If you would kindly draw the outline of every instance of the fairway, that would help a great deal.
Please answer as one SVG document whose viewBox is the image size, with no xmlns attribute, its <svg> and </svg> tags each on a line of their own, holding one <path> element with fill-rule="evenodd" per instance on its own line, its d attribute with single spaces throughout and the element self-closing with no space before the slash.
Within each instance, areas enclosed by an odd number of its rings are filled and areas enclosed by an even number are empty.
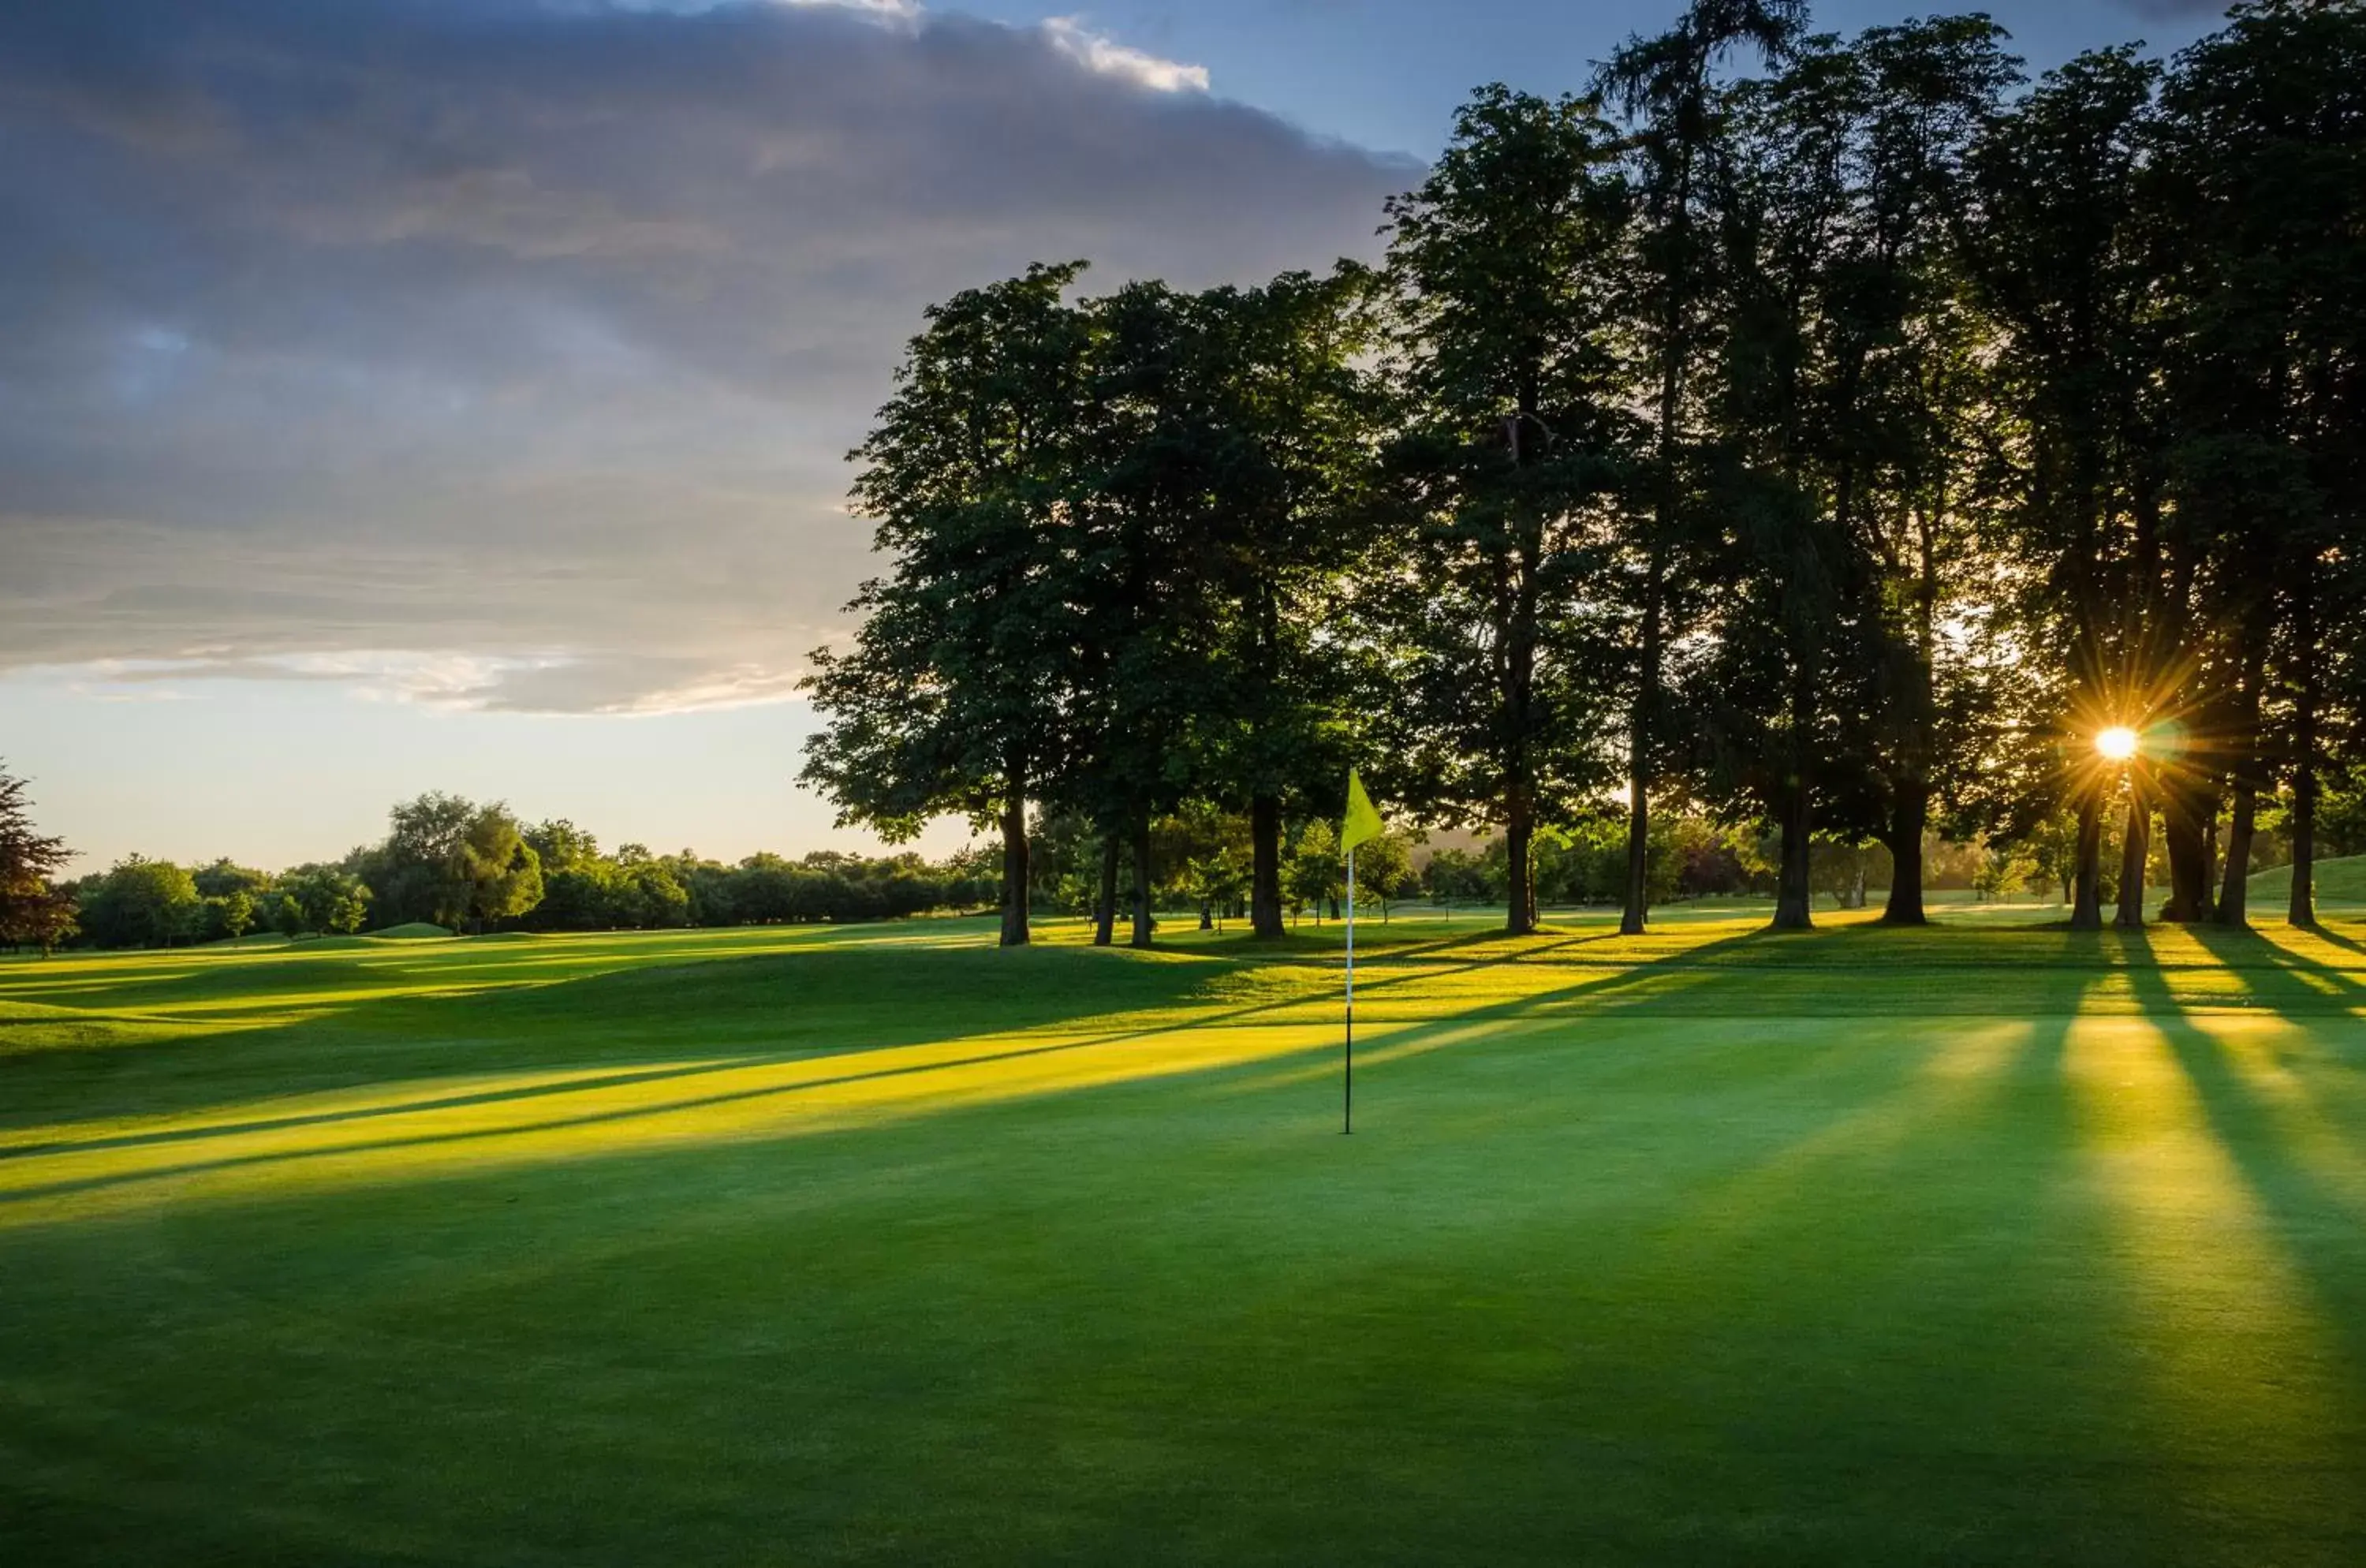
<svg viewBox="0 0 2366 1568">
<path fill-rule="evenodd" d="M 1507 942 L 1466 916 L 1359 925 L 1357 1132 L 1339 1135 L 1336 927 L 1304 927 L 1279 952 L 1186 931 L 1153 953 L 1088 950 L 1072 923 L 1032 949 L 995 952 L 988 921 L 453 941 L 371 941 L 0 962 L 0 1561 L 297 1562 L 2360 1562 L 2366 1552 L 2366 922 L 2340 909 L 2323 931 L 2070 933 L 2031 911 L 1953 911 L 1941 930 L 1890 932 L 1847 916 L 1809 935 L 1763 935 L 1763 908 L 1697 911 L 1630 941 L 1592 918 Z"/>
</svg>

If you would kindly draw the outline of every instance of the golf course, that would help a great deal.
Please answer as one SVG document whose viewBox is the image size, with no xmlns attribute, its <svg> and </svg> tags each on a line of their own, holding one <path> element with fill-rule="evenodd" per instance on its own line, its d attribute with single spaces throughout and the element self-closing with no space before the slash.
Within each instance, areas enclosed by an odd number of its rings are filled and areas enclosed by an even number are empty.
<svg viewBox="0 0 2366 1568">
<path fill-rule="evenodd" d="M 243 1562 L 2358 1562 L 2366 1538 L 2366 909 L 2333 908 L 2322 930 L 2069 931 L 2056 909 L 1950 908 L 1925 931 L 1827 915 L 1813 933 L 1767 934 L 1763 904 L 1680 913 L 1631 940 L 1607 917 L 1559 917 L 1520 940 L 1475 913 L 1358 923 L 1355 1132 L 1341 1135 L 1339 929 L 1304 924 L 1282 945 L 1163 928 L 1158 950 L 1091 949 L 1081 922 L 1050 922 L 1031 948 L 996 952 L 991 920 L 472 939 L 350 938 L 0 962 L 0 1561 Z"/>
</svg>

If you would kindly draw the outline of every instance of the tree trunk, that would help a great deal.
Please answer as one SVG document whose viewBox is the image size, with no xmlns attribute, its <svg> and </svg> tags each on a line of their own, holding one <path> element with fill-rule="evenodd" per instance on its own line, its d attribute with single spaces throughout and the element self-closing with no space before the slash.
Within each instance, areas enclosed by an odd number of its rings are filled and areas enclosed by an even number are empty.
<svg viewBox="0 0 2366 1568">
<path fill-rule="evenodd" d="M 1524 792 L 1515 788 L 1507 800 L 1507 819 L 1505 831 L 1507 893 L 1506 933 L 1515 937 L 1533 933 L 1536 926 L 1531 857 L 1533 828 L 1529 803 Z"/>
<path fill-rule="evenodd" d="M 1001 829 L 1004 841 L 1003 881 L 999 945 L 1008 947 L 1029 944 L 1030 937 L 1029 921 L 1030 848 L 1027 835 L 1026 803 L 1023 787 L 1015 782 L 1001 816 Z"/>
<path fill-rule="evenodd" d="M 1121 847 L 1119 834 L 1113 829 L 1103 835 L 1098 892 L 1096 904 L 1094 946 L 1112 945 L 1116 913 L 1118 880 Z"/>
<path fill-rule="evenodd" d="M 1773 927 L 1779 930 L 1808 930 L 1812 928 L 1810 798 L 1806 779 L 1801 776 L 1786 793 L 1782 810 L 1777 891 Z"/>
<path fill-rule="evenodd" d="M 1788 781 L 1780 799 L 1781 836 L 1776 905 L 1773 924 L 1776 930 L 1807 930 L 1812 927 L 1812 762 L 1810 732 L 1816 691 L 1814 671 L 1803 657 L 1795 666 L 1791 679 L 1789 732 L 1786 738 Z"/>
<path fill-rule="evenodd" d="M 1660 540 L 1664 535 L 1666 519 L 1655 520 L 1654 537 L 1647 581 L 1638 689 L 1630 724 L 1628 771 L 1630 800 L 1620 933 L 1639 936 L 1646 931 L 1648 914 L 1648 868 L 1650 818 L 1648 791 L 1651 771 L 1651 748 L 1656 723 L 1661 680 L 1663 563 Z"/>
<path fill-rule="evenodd" d="M 1278 795 L 1258 795 L 1252 797 L 1250 813 L 1253 847 L 1253 880 L 1251 902 L 1252 934 L 1259 938 L 1279 938 L 1286 933 L 1280 880 L 1281 808 Z"/>
<path fill-rule="evenodd" d="M 2261 733 L 2262 685 L 2265 674 L 2265 629 L 2255 624 L 2246 626 L 2247 649 L 2241 674 L 2241 693 L 2233 721 L 2238 728 L 2240 749 L 2233 773 L 2234 795 L 2221 891 L 2214 919 L 2221 925 L 2238 930 L 2248 930 L 2248 879 L 2255 833 L 2258 794 L 2266 780 L 2264 750 Z"/>
<path fill-rule="evenodd" d="M 1887 844 L 1893 858 L 1893 874 L 1882 924 L 1919 926 L 1928 923 L 1923 898 L 1923 838 L 1928 818 L 1929 788 L 1925 782 L 1912 778 L 1902 784 L 1894 802 L 1890 837 Z"/>
<path fill-rule="evenodd" d="M 2132 787 L 2125 818 L 2115 923 L 2121 929 L 2140 930 L 2145 925 L 2144 902 L 2146 869 L 2150 849 L 2151 814 L 2139 789 Z"/>
<path fill-rule="evenodd" d="M 2212 852 L 2207 835 L 2215 815 L 2214 785 L 2173 773 L 2161 783 L 2162 829 L 2169 865 L 2169 897 L 2159 917 L 2166 922 L 2189 923 L 2209 919 L 2211 908 L 2209 886 Z"/>
<path fill-rule="evenodd" d="M 2101 827 L 2100 793 L 2090 790 L 2080 803 L 2074 874 L 2074 899 L 2069 925 L 2072 930 L 2100 931 L 2102 926 L 2100 886 L 2100 852 Z"/>
<path fill-rule="evenodd" d="M 2248 865 L 2255 835 L 2257 789 L 2247 769 L 2236 780 L 2224 870 L 2224 881 L 2214 919 L 2219 925 L 2240 930 L 2248 929 L 2247 914 Z"/>
<path fill-rule="evenodd" d="M 1200 901 L 1200 928 L 1202 931 L 1214 930 L 1213 901 L 1203 897 Z"/>
<path fill-rule="evenodd" d="M 1148 813 L 1144 811 L 1138 818 L 1134 829 L 1133 856 L 1135 883 L 1132 930 L 1130 945 L 1138 949 L 1147 949 L 1153 945 L 1152 883 L 1152 840 Z"/>
<path fill-rule="evenodd" d="M 2313 902 L 2314 832 L 2318 787 L 2315 765 L 2317 740 L 2317 675 L 2312 585 L 2304 583 L 2295 617 L 2294 649 L 2301 667 L 2293 716 L 2293 803 L 2290 819 L 2293 840 L 2292 877 L 2287 919 L 2295 927 L 2313 928 L 2317 924 Z"/>
</svg>

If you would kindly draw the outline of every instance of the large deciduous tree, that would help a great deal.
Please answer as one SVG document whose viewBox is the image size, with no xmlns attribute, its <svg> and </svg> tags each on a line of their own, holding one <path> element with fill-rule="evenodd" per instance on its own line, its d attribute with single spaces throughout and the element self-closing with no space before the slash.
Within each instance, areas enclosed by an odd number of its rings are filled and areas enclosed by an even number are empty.
<svg viewBox="0 0 2366 1568">
<path fill-rule="evenodd" d="M 2293 868 L 2290 920 L 2314 924 L 2312 877 L 2328 670 L 2357 617 L 2357 571 L 2366 540 L 2366 6 L 2274 1 L 2238 9 L 2228 28 L 2181 54 L 2163 85 L 2152 194 L 2157 202 L 2158 265 L 2168 303 L 2165 363 L 2176 429 L 2169 484 L 2184 533 L 2201 539 L 2229 689 L 2222 719 L 2234 800 L 2216 918 L 2243 926 L 2256 810 L 2281 761 L 2290 781 Z"/>
<path fill-rule="evenodd" d="M 1718 67 L 1735 50 L 1748 46 L 1771 62 L 1782 59 L 1800 37 L 1806 14 L 1804 0 L 1693 0 L 1673 28 L 1654 37 L 1629 39 L 1597 73 L 1596 90 L 1619 107 L 1632 127 L 1629 147 L 1640 194 L 1640 227 L 1631 278 L 1631 328 L 1643 346 L 1643 384 L 1635 390 L 1649 400 L 1652 468 L 1648 511 L 1642 513 L 1633 682 L 1628 715 L 1629 807 L 1621 931 L 1639 935 L 1647 919 L 1651 790 L 1660 773 L 1664 682 L 1672 601 L 1698 581 L 1684 572 L 1698 484 L 1694 381 L 1711 352 L 1704 317 L 1716 285 L 1704 171 L 1723 134 Z"/>
<path fill-rule="evenodd" d="M 1405 432 L 1394 455 L 1410 509 L 1400 568 L 1382 581 L 1397 698 L 1389 716 L 1393 784 L 1437 818 L 1502 824 L 1511 873 L 1506 931 L 1526 933 L 1537 923 L 1530 847 L 1538 827 L 1562 819 L 1603 783 L 1623 659 L 1613 573 L 1638 433 L 1628 410 L 1618 280 L 1634 209 L 1616 132 L 1585 99 L 1548 100 L 1495 87 L 1482 90 L 1459 114 L 1454 136 L 1422 187 L 1389 204 L 1393 229 L 1389 265 L 1401 298 L 1399 352 L 1406 389 Z"/>
<path fill-rule="evenodd" d="M 930 816 L 953 812 L 998 828 L 1004 843 L 1002 944 L 1028 942 L 1028 803 L 1065 768 L 1081 629 L 1076 603 L 1073 453 L 1084 387 L 1087 322 L 1063 298 L 1083 264 L 1032 266 L 1023 276 L 960 294 L 929 310 L 927 329 L 912 341 L 877 425 L 854 456 L 864 466 L 853 490 L 856 511 L 873 521 L 888 573 L 865 583 L 849 611 L 865 617 L 848 649 L 818 651 L 806 689 L 826 723 L 810 742 L 803 778 L 838 803 L 840 822 L 869 825 L 893 842 L 909 838 Z"/>
<path fill-rule="evenodd" d="M 2090 930 L 2101 925 L 2100 850 L 2107 777 L 2092 764 L 2091 738 L 2102 726 L 2149 720 L 2161 670 L 2176 662 L 2158 647 L 2167 625 L 2130 586 L 2154 557 L 2158 534 L 2158 433 L 2149 416 L 2149 291 L 2137 186 L 2158 69 L 2124 48 L 2089 52 L 2051 73 L 1986 133 L 1972 156 L 1976 219 L 1964 223 L 1964 254 L 1983 302 L 2002 326 L 1997 393 L 2013 425 L 2005 447 L 2012 468 L 2008 519 L 2015 547 L 2044 565 L 2026 611 L 2028 653 L 2056 672 L 2048 720 L 2059 742 L 2062 789 L 2074 800 L 2079 819 L 2071 925 Z M 2171 812 L 2173 854 L 2184 814 Z"/>
</svg>

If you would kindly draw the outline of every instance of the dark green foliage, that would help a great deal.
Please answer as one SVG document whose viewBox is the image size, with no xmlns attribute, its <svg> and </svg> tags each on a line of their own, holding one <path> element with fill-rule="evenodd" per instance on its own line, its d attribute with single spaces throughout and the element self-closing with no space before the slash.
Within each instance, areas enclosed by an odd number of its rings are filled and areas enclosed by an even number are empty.
<svg viewBox="0 0 2366 1568">
<path fill-rule="evenodd" d="M 1083 264 L 1032 267 L 1024 277 L 963 293 L 935 308 L 897 372 L 897 390 L 855 457 L 864 465 L 853 494 L 860 513 L 876 522 L 875 547 L 893 563 L 890 575 L 867 582 L 849 610 L 866 617 L 851 649 L 817 651 L 807 690 L 828 723 L 813 742 L 803 777 L 839 803 L 842 822 L 868 824 L 894 840 L 941 813 L 1000 825 L 1005 842 L 1004 944 L 1027 941 L 1027 806 L 1035 789 L 1060 777 L 1071 760 L 1084 617 L 1076 597 L 1076 444 L 1086 391 L 1086 320 L 1062 299 Z"/>
<path fill-rule="evenodd" d="M 1549 101 L 1491 86 L 1464 107 L 1448 146 L 1423 187 L 1391 203 L 1391 273 L 1398 287 L 1406 412 L 1391 462 L 1409 507 L 1398 559 L 1369 589 L 1370 613 L 1385 626 L 1391 699 L 1381 714 L 1379 782 L 1440 821 L 1502 823 L 1512 878 L 1506 927 L 1516 934 L 1536 923 L 1529 851 L 1539 826 L 1564 819 L 1607 780 L 1627 651 L 1619 616 L 1618 550 L 1640 436 L 1626 400 L 1631 368 L 1622 356 L 1617 276 L 1634 210 L 1612 128 L 1583 100 Z"/>
<path fill-rule="evenodd" d="M 78 919 L 84 935 L 101 947 L 165 947 L 187 942 L 200 936 L 204 908 L 190 874 L 181 866 L 136 855 L 129 856 L 102 875 L 85 881 L 78 897 Z"/>
<path fill-rule="evenodd" d="M 73 899 L 55 886 L 58 875 L 72 857 L 61 838 L 39 833 L 31 818 L 31 803 L 27 784 L 0 765 L 0 940 L 12 949 L 28 944 L 48 951 L 63 940 L 73 928 L 76 911 Z"/>
</svg>

